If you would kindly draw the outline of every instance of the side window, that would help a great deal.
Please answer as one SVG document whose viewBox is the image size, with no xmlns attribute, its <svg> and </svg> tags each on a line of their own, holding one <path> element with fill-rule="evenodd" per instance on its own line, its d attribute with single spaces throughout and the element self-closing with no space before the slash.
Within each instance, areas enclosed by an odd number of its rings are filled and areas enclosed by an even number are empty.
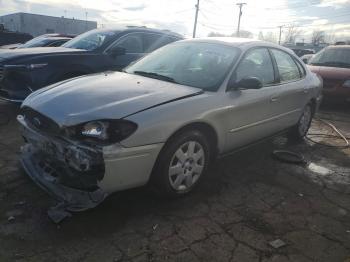
<svg viewBox="0 0 350 262">
<path fill-rule="evenodd" d="M 299 61 L 295 60 L 294 60 L 298 67 L 300 72 L 300 77 L 303 78 L 306 74 L 306 72 L 304 68 L 300 63 Z"/>
<path fill-rule="evenodd" d="M 149 53 L 165 45 L 175 41 L 177 39 L 167 36 L 168 35 L 155 34 L 151 33 L 147 33 L 143 35 L 144 43 L 143 41 L 144 47 L 144 51 L 145 53 Z"/>
<path fill-rule="evenodd" d="M 254 49 L 247 52 L 243 59 L 238 66 L 236 70 L 236 83 L 243 79 L 249 77 L 256 77 L 261 81 L 263 85 L 268 85 L 274 83 L 274 71 L 273 66 L 269 52 L 266 48 L 257 48 L 259 49 Z"/>
<path fill-rule="evenodd" d="M 300 76 L 298 67 L 296 63 L 292 57 L 288 54 L 286 52 L 275 49 L 272 49 L 272 52 L 275 58 L 277 65 L 280 77 L 281 82 L 286 82 L 293 81 L 297 80 L 301 78 Z"/>
<path fill-rule="evenodd" d="M 126 53 L 143 53 L 143 47 L 142 38 L 142 34 L 140 33 L 131 33 L 133 34 L 126 35 L 119 40 L 112 48 L 115 47 L 120 47 L 125 49 L 126 51 Z"/>
<path fill-rule="evenodd" d="M 67 41 L 56 41 L 48 45 L 50 47 L 58 47 L 65 43 Z"/>
</svg>

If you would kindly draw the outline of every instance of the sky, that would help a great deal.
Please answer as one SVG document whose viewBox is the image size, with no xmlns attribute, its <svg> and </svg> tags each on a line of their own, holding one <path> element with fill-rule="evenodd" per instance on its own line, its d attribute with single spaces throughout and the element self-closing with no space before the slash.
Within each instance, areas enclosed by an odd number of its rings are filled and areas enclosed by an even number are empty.
<svg viewBox="0 0 350 262">
<path fill-rule="evenodd" d="M 350 39 L 350 0 L 200 0 L 198 19 L 197 36 L 202 37 L 207 36 L 211 31 L 229 35 L 236 32 L 239 12 L 237 3 L 244 2 L 241 24 L 241 29 L 251 31 L 256 38 L 260 32 L 277 36 L 279 31 L 278 26 L 284 25 L 284 33 L 290 25 L 300 31 L 299 41 L 309 41 L 313 30 L 324 30 L 329 38 L 335 40 Z M 85 20 L 86 14 L 88 19 L 97 21 L 99 27 L 109 27 L 119 25 L 137 25 L 171 30 L 187 36 L 191 36 L 193 29 L 196 0 L 64 0 L 0 0 L 0 15 L 18 12 L 23 12 L 66 17 Z"/>
</svg>

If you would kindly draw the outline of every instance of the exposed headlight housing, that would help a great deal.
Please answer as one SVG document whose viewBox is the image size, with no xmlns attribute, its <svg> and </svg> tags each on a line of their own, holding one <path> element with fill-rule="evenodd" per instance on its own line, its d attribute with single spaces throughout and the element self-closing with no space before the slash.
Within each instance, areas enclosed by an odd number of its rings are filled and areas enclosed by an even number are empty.
<svg viewBox="0 0 350 262">
<path fill-rule="evenodd" d="M 343 84 L 343 87 L 348 88 L 350 88 L 350 80 L 346 80 Z"/>
<path fill-rule="evenodd" d="M 97 138 L 103 140 L 109 139 L 108 138 L 107 130 L 109 125 L 107 122 L 96 121 L 94 122 L 90 122 L 86 124 L 82 127 L 81 133 L 83 136 Z"/>
<path fill-rule="evenodd" d="M 130 121 L 124 120 L 100 120 L 88 122 L 78 126 L 75 130 L 75 136 L 85 139 L 92 139 L 96 141 L 100 141 L 108 143 L 109 142 L 119 142 L 125 139 L 135 132 L 137 128 L 137 124 Z"/>
</svg>

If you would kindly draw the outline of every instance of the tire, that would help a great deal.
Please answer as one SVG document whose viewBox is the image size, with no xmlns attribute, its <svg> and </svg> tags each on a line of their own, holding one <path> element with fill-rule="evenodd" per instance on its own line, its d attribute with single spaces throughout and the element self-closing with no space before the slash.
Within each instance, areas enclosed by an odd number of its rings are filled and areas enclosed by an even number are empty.
<svg viewBox="0 0 350 262">
<path fill-rule="evenodd" d="M 179 134 L 169 140 L 161 151 L 155 166 L 151 181 L 151 185 L 156 194 L 168 197 L 177 197 L 185 195 L 193 191 L 202 179 L 207 170 L 211 158 L 210 145 L 207 140 L 207 139 L 200 131 L 194 130 L 190 130 Z"/>
<path fill-rule="evenodd" d="M 305 137 L 311 125 L 312 119 L 314 114 L 313 113 L 313 108 L 311 102 L 304 107 L 304 108 L 301 116 L 298 122 L 290 131 L 288 135 L 289 139 L 291 139 L 298 142 L 302 141 Z"/>
</svg>

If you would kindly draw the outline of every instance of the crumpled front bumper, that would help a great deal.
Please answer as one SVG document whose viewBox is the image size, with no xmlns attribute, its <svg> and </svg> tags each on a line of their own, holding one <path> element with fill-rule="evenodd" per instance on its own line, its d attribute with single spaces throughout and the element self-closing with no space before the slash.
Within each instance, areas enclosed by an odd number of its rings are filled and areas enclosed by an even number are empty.
<svg viewBox="0 0 350 262">
<path fill-rule="evenodd" d="M 27 144 L 21 148 L 22 153 L 20 160 L 23 167 L 26 172 L 33 181 L 50 195 L 57 200 L 64 203 L 67 210 L 72 211 L 83 211 L 95 207 L 103 201 L 107 195 L 99 187 L 97 190 L 90 192 L 67 187 L 59 183 L 56 178 L 51 176 L 45 172 L 45 169 L 43 169 L 35 158 L 35 148 L 31 144 Z"/>
<path fill-rule="evenodd" d="M 67 145 L 60 145 L 60 143 L 52 138 L 46 137 L 30 127 L 27 124 L 22 116 L 18 116 L 17 119 L 22 124 L 23 128 L 22 132 L 23 136 L 27 142 L 21 149 L 20 161 L 25 171 L 34 182 L 54 198 L 63 204 L 65 210 L 72 211 L 83 211 L 95 207 L 99 204 L 106 198 L 108 194 L 98 186 L 98 176 L 95 174 L 94 170 L 85 172 L 69 171 L 69 168 L 64 169 L 56 168 L 56 166 L 51 165 L 51 162 L 57 162 L 64 166 L 62 162 L 64 158 L 63 154 L 67 151 Z M 97 182 L 93 188 L 90 185 L 80 188 L 64 184 L 63 177 L 73 177 L 77 178 L 81 177 L 83 182 L 92 173 L 92 180 Z M 52 147 L 45 148 L 46 143 L 52 144 Z M 70 162 L 73 156 L 69 154 L 70 160 L 65 160 Z M 69 174 L 63 174 L 66 170 Z M 104 162 L 100 164 L 104 166 Z M 55 156 L 61 156 L 61 158 Z"/>
</svg>

